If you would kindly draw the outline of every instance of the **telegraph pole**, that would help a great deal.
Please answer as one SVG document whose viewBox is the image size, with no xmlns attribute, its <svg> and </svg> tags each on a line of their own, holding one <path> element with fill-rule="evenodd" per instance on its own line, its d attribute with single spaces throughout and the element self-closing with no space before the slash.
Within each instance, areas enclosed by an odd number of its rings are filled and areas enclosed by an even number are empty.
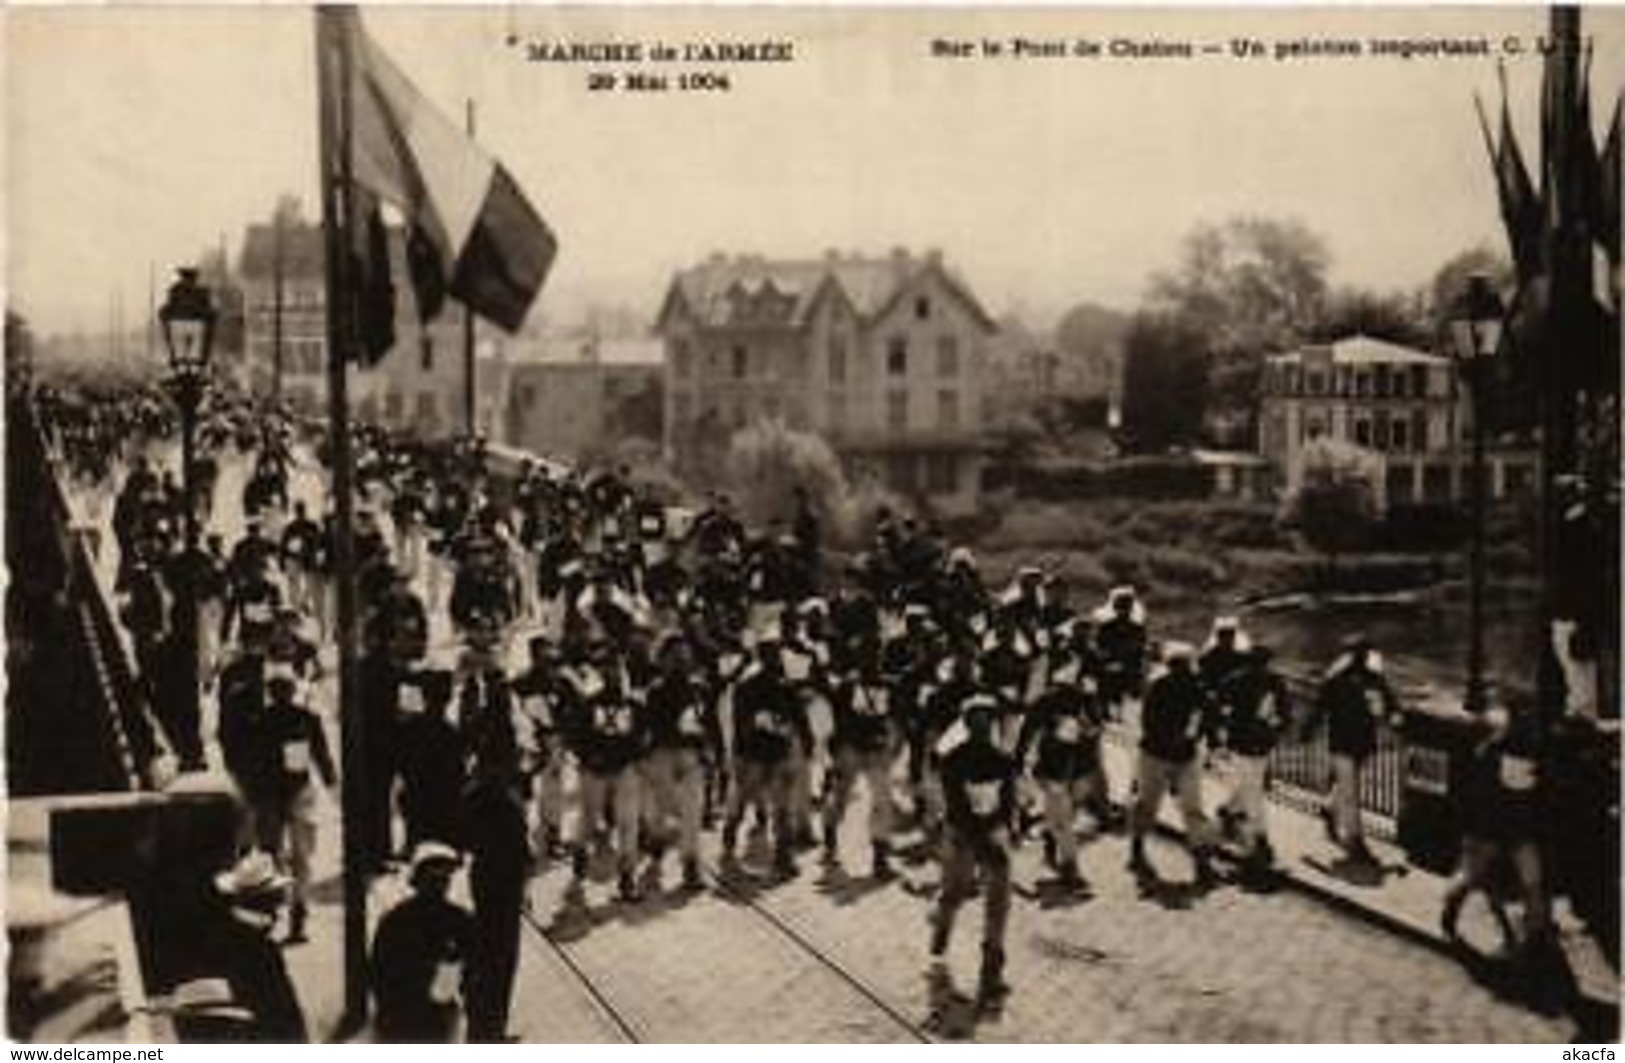
<svg viewBox="0 0 1625 1063">
<path fill-rule="evenodd" d="M 463 308 L 464 403 L 464 425 L 467 436 L 472 441 L 477 434 L 477 392 L 475 342 L 476 336 L 474 314 L 465 302 Z M 475 102 L 469 98 L 466 102 L 466 130 L 472 143 L 475 135 Z"/>
<path fill-rule="evenodd" d="M 345 1027 L 358 1028 L 367 1015 L 367 880 L 364 802 L 368 800 L 363 723 L 358 696 L 357 591 L 354 569 L 352 454 L 346 381 L 354 348 L 354 292 L 349 255 L 354 209 L 352 162 L 352 34 L 357 16 L 354 7 L 320 6 L 315 9 L 320 121 L 320 164 L 326 263 L 327 370 L 336 532 L 337 617 L 339 660 L 339 706 L 343 773 L 341 783 L 343 869 Z"/>
<path fill-rule="evenodd" d="M 279 405 L 282 397 L 282 382 L 284 366 L 283 318 L 284 306 L 284 226 L 283 212 L 279 207 L 274 216 L 273 243 L 272 367 L 272 386 L 271 393 L 273 404 Z"/>
</svg>

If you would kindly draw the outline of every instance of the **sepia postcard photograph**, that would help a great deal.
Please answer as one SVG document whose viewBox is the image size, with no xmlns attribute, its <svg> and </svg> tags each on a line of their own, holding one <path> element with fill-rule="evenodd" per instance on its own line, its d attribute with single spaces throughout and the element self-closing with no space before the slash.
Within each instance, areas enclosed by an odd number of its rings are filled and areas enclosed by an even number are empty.
<svg viewBox="0 0 1625 1063">
<path fill-rule="evenodd" d="M 7 1040 L 82 1060 L 185 1060 L 186 1044 L 1308 1044 L 1614 1044 L 1620 1041 L 1621 116 L 1625 7 L 1027 7 L 975 2 L 950 6 L 27 5 L 4 13 L 4 781 Z"/>
</svg>

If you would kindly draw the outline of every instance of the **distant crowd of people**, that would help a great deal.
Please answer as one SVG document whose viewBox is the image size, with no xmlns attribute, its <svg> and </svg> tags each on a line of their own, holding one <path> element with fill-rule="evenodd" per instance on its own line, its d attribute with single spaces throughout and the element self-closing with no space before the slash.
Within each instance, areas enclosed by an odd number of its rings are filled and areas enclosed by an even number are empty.
<svg viewBox="0 0 1625 1063">
<path fill-rule="evenodd" d="M 1334 778 L 1326 829 L 1353 859 L 1368 859 L 1359 800 L 1362 773 L 1402 710 L 1375 648 L 1353 637 L 1308 704 L 1296 706 L 1270 652 L 1234 617 L 1217 617 L 1203 645 L 1156 637 L 1139 593 L 1117 586 L 1095 608 L 1074 608 L 1060 583 L 1035 566 L 990 585 L 969 548 L 948 543 L 930 523 L 881 512 L 869 550 L 853 557 L 829 550 L 816 504 L 802 493 L 781 524 L 748 528 L 723 493 L 690 512 L 638 485 L 629 470 L 575 471 L 528 460 L 500 474 L 480 441 L 434 446 L 358 425 L 354 449 L 358 504 L 351 564 L 360 606 L 359 708 L 365 744 L 364 847 L 374 872 L 405 864 L 412 894 L 379 922 L 372 955 L 379 1035 L 400 1040 L 506 1038 L 527 881 L 557 861 L 568 868 L 570 903 L 585 903 L 596 852 L 613 853 L 618 898 L 633 904 L 662 885 L 672 856 L 680 890 L 702 890 L 701 836 L 718 830 L 725 875 L 752 857 L 741 836 L 764 838 L 774 876 L 793 877 L 809 849 L 834 866 L 859 851 L 870 876 L 895 877 L 900 834 L 913 830 L 942 863 L 929 952 L 944 957 L 960 907 L 978 892 L 985 910 L 977 997 L 992 1008 L 1003 998 L 1011 849 L 1036 829 L 1057 891 L 1087 897 L 1077 820 L 1127 835 L 1126 866 L 1143 883 L 1158 879 L 1145 840 L 1172 796 L 1199 889 L 1221 885 L 1221 840 L 1241 886 L 1267 889 L 1274 880 L 1265 799 L 1271 753 L 1289 735 L 1324 726 Z M 153 405 L 55 396 L 47 417 L 66 465 L 87 483 L 117 485 L 112 525 L 119 549 L 121 607 L 149 705 L 183 772 L 207 766 L 202 725 L 174 684 L 194 680 L 175 660 L 188 623 L 202 631 L 199 682 L 216 703 L 218 751 L 242 801 L 241 850 L 253 881 L 289 889 L 285 943 L 305 939 L 319 787 L 338 782 L 321 691 L 338 568 L 331 506 L 314 511 L 289 484 L 305 435 L 320 463 L 331 459 L 325 438 L 242 404 L 206 419 L 203 486 L 191 499 L 142 450 L 171 429 Z M 1513 846 L 1529 887 L 1525 935 L 1544 933 L 1546 915 L 1527 837 L 1540 733 L 1493 718 L 1480 753 L 1496 762 L 1493 842 Z M 212 529 L 191 549 L 179 533 L 187 514 L 208 521 L 219 457 L 235 443 L 252 469 L 240 501 L 244 533 L 232 543 Z M 1129 807 L 1115 805 L 1102 743 L 1117 720 L 1137 741 Z M 1205 756 L 1225 752 L 1233 788 L 1211 819 L 1200 789 Z M 1478 854 L 1451 900 L 1450 927 L 1484 860 Z M 451 900 L 450 882 L 466 862 L 472 910 Z M 860 790 L 868 815 L 847 822 Z"/>
</svg>

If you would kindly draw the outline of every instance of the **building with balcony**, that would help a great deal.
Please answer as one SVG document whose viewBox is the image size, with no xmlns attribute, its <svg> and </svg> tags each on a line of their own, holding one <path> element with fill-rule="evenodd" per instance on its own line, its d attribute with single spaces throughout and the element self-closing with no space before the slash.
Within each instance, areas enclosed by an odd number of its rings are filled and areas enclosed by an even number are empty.
<svg viewBox="0 0 1625 1063">
<path fill-rule="evenodd" d="M 1458 502 L 1470 489 L 1471 402 L 1452 359 L 1360 335 L 1267 358 L 1261 379 L 1259 449 L 1274 471 L 1277 489 L 1290 494 L 1301 484 L 1304 445 L 1322 436 L 1357 445 L 1379 456 L 1383 472 L 1378 494 L 1383 505 Z M 1537 483 L 1537 456 L 1527 450 L 1494 446 L 1486 458 L 1492 498 L 1501 498 L 1533 490 Z"/>
<path fill-rule="evenodd" d="M 784 260 L 718 255 L 676 274 L 656 319 L 666 364 L 665 450 L 681 470 L 705 469 L 723 452 L 733 431 L 760 419 L 781 419 L 792 428 L 819 433 L 837 450 L 853 482 L 876 481 L 893 491 L 953 513 L 975 506 L 983 461 L 983 367 L 996 326 L 965 283 L 934 252 L 917 257 L 898 249 L 885 258 L 827 253 L 822 259 Z"/>
</svg>

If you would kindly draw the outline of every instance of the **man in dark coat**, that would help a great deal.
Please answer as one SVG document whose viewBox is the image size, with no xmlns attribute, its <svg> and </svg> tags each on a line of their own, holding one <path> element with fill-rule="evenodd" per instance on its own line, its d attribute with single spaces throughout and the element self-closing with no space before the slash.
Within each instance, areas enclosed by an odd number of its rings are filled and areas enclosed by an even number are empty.
<svg viewBox="0 0 1625 1063">
<path fill-rule="evenodd" d="M 419 673 L 410 680 L 408 687 L 422 703 L 422 711 L 406 714 L 399 731 L 398 766 L 402 783 L 401 804 L 409 851 L 426 840 L 439 840 L 455 844 L 460 841 L 461 818 L 458 809 L 466 778 L 466 748 L 459 728 L 446 717 L 453 692 L 453 678 L 449 671 L 434 670 Z"/>
<path fill-rule="evenodd" d="M 1381 660 L 1362 635 L 1347 639 L 1345 653 L 1332 665 L 1319 691 L 1316 719 L 1325 721 L 1334 777 L 1329 824 L 1334 838 L 1353 858 L 1370 861 L 1372 856 L 1365 842 L 1359 799 L 1360 779 L 1364 766 L 1377 747 L 1379 727 L 1384 724 L 1397 727 L 1400 723 L 1400 703 L 1382 672 Z"/>
<path fill-rule="evenodd" d="M 270 937 L 286 892 L 287 880 L 278 874 L 268 854 L 254 851 L 213 880 L 220 903 L 196 930 L 207 955 L 230 986 L 233 998 L 254 1016 L 248 1034 L 252 1041 L 275 1043 L 306 1043 L 309 1039 L 306 1021 L 278 945 Z"/>
<path fill-rule="evenodd" d="M 477 768 L 475 780 L 465 799 L 463 841 L 470 856 L 470 882 L 474 911 L 472 947 L 467 968 L 468 1041 L 472 1043 L 500 1043 L 508 1039 L 507 1027 L 519 954 L 520 922 L 523 910 L 530 858 L 524 802 L 516 772 L 488 761 Z"/>
<path fill-rule="evenodd" d="M 461 861 L 455 850 L 439 842 L 424 842 L 414 851 L 411 874 L 412 894 L 382 916 L 373 940 L 370 976 L 376 1007 L 376 1032 L 378 1041 L 390 1043 L 447 1043 L 453 1039 L 460 1010 L 456 991 L 459 971 L 467 981 L 467 966 L 474 939 L 473 921 L 467 911 L 446 898 L 451 879 Z"/>
<path fill-rule="evenodd" d="M 1199 888 L 1208 888 L 1218 883 L 1209 858 L 1212 845 L 1209 825 L 1202 808 L 1198 752 L 1201 739 L 1212 731 L 1211 703 L 1194 668 L 1194 648 L 1184 643 L 1169 643 L 1164 652 L 1166 670 L 1153 678 L 1146 688 L 1137 769 L 1138 792 L 1131 817 L 1131 851 L 1129 867 L 1137 876 L 1154 877 L 1154 871 L 1144 851 L 1144 837 L 1155 823 L 1164 797 L 1171 792 L 1178 803 Z"/>
<path fill-rule="evenodd" d="M 1267 761 L 1291 719 L 1290 695 L 1284 680 L 1271 666 L 1272 653 L 1268 647 L 1256 644 L 1244 655 L 1242 664 L 1227 675 L 1219 689 L 1219 703 L 1223 711 L 1222 740 L 1232 759 L 1233 790 L 1218 813 L 1228 832 L 1235 828 L 1243 855 L 1243 885 L 1260 886 L 1266 883 L 1272 859 L 1266 820 Z"/>
</svg>

